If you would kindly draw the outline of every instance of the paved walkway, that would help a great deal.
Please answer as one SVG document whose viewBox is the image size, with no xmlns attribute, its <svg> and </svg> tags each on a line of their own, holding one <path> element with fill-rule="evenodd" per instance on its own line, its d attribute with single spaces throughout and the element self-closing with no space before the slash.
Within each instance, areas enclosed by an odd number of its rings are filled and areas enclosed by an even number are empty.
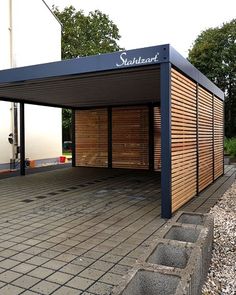
<svg viewBox="0 0 236 295">
<path fill-rule="evenodd" d="M 0 180 L 0 294 L 7 295 L 22 294 L 26 295 L 45 294 L 65 295 L 74 294 L 109 294 L 113 286 L 119 283 L 121 276 L 126 273 L 151 240 L 155 238 L 155 232 L 165 223 L 160 217 L 160 177 L 156 174 L 137 172 L 131 174 L 127 171 L 96 169 L 83 169 L 69 168 L 66 169 L 7 179 Z"/>
</svg>

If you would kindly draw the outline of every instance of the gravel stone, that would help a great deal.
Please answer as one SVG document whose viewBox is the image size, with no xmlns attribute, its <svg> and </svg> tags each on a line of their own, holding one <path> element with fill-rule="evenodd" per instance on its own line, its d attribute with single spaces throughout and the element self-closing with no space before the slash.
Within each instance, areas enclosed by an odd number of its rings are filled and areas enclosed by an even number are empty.
<svg viewBox="0 0 236 295">
<path fill-rule="evenodd" d="M 236 295 L 236 180 L 231 187 L 227 190 L 223 196 L 214 207 L 210 210 L 210 214 L 214 217 L 214 241 L 211 265 L 210 266 L 208 276 L 202 290 L 202 295 Z"/>
</svg>

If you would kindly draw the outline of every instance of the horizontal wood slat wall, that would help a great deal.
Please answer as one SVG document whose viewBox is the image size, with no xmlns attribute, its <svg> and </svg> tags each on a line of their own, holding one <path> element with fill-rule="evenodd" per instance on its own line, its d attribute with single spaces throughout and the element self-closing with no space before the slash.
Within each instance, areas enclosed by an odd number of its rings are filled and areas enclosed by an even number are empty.
<svg viewBox="0 0 236 295">
<path fill-rule="evenodd" d="M 198 92 L 198 138 L 199 160 L 199 192 L 206 188 L 209 184 L 213 182 L 213 99 L 212 94 L 208 92 L 199 85 Z"/>
<path fill-rule="evenodd" d="M 160 107 L 154 107 L 154 170 L 157 171 L 161 171 L 161 114 Z"/>
<path fill-rule="evenodd" d="M 223 160 L 224 130 L 224 105 L 223 101 L 222 101 L 216 97 L 214 97 L 214 179 L 216 179 L 223 174 Z"/>
<path fill-rule="evenodd" d="M 131 107 L 113 108 L 112 113 L 112 155 L 113 159 L 112 163 L 112 167 L 117 168 L 144 169 L 149 169 L 149 128 L 148 107 L 144 106 L 140 107 Z"/>
<path fill-rule="evenodd" d="M 172 192 L 172 212 L 174 212 L 189 200 L 196 195 L 197 181 L 197 130 L 196 125 L 197 121 L 196 114 L 196 84 L 174 69 L 172 69 L 171 72 L 171 144 L 172 182 L 171 186 Z"/>
<path fill-rule="evenodd" d="M 76 165 L 79 166 L 102 167 L 108 167 L 108 114 L 107 109 L 94 109 L 92 110 L 77 110 L 75 114 L 75 121 L 76 143 Z"/>
</svg>

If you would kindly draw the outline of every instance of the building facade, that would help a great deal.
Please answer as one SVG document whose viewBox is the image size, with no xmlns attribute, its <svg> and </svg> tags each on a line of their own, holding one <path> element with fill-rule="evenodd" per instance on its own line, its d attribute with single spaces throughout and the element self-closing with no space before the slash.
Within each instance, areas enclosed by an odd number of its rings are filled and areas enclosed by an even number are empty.
<svg viewBox="0 0 236 295">
<path fill-rule="evenodd" d="M 0 70 L 6 69 L 61 60 L 61 24 L 53 14 L 45 2 L 41 0 L 20 0 L 2 0 L 0 3 Z M 42 164 L 55 163 L 62 152 L 61 108 L 38 106 L 27 104 L 25 107 L 25 118 L 27 125 L 25 132 L 26 147 L 26 158 L 39 165 Z M 9 163 L 17 163 L 19 146 L 20 146 L 19 135 L 19 104 L 6 101 L 0 98 L 0 137 L 1 141 L 0 164 L 0 170 L 8 170 L 10 166 Z"/>
</svg>

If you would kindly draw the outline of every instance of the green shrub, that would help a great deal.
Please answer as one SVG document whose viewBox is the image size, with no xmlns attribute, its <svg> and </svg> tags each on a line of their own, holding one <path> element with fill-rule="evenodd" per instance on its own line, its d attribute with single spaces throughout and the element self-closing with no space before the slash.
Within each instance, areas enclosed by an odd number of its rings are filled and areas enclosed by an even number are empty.
<svg viewBox="0 0 236 295">
<path fill-rule="evenodd" d="M 225 153 L 229 154 L 231 158 L 232 157 L 236 157 L 236 138 L 225 138 L 224 143 L 224 149 Z"/>
</svg>

